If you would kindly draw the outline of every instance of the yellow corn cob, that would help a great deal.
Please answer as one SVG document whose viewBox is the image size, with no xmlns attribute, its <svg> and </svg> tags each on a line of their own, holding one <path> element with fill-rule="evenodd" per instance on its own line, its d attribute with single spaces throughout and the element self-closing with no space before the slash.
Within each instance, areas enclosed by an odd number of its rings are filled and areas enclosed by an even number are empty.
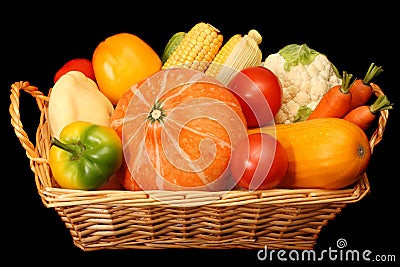
<svg viewBox="0 0 400 267">
<path fill-rule="evenodd" d="M 235 34 L 224 44 L 209 66 L 208 67 L 205 73 L 213 77 L 217 76 L 226 60 L 233 50 L 235 46 L 239 43 L 240 40 L 242 40 L 242 35 L 240 34 Z"/>
<path fill-rule="evenodd" d="M 223 37 L 219 30 L 208 23 L 200 22 L 190 29 L 185 36 L 171 54 L 165 63 L 163 64 L 162 69 L 165 69 L 171 67 L 180 67 L 198 70 L 204 72 L 217 54 L 223 43 Z"/>
<path fill-rule="evenodd" d="M 243 37 L 239 34 L 232 36 L 222 47 L 208 68 L 205 73 L 216 78 L 224 84 L 226 85 L 237 72 L 243 69 L 251 66 L 260 65 L 262 61 L 262 53 L 258 45 L 262 42 L 262 37 L 257 30 L 252 29 Z"/>
</svg>

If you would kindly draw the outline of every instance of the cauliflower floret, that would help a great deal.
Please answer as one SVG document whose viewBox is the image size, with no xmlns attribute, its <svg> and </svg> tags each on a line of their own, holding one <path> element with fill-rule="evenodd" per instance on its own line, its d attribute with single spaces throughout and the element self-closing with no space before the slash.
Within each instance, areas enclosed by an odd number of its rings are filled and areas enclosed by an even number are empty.
<svg viewBox="0 0 400 267">
<path fill-rule="evenodd" d="M 279 79 L 282 85 L 283 95 L 282 107 L 275 116 L 275 123 L 282 124 L 293 123 L 296 114 L 301 106 L 305 106 L 313 110 L 316 106 L 322 97 L 332 86 L 341 84 L 341 78 L 333 64 L 328 59 L 324 54 L 320 54 L 304 45 L 289 45 L 282 49 L 277 53 L 268 55 L 263 64 L 263 66 L 271 70 Z"/>
</svg>

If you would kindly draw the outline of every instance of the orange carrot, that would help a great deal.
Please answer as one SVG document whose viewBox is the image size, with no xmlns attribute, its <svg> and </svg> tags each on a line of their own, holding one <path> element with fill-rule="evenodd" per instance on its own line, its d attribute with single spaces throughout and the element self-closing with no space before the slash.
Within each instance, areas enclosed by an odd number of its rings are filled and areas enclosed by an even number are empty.
<svg viewBox="0 0 400 267">
<path fill-rule="evenodd" d="M 342 118 L 346 114 L 351 102 L 351 98 L 352 96 L 349 89 L 353 82 L 354 84 L 353 75 L 343 71 L 342 84 L 334 86 L 326 92 L 324 96 L 320 100 L 318 104 L 308 117 L 307 120 L 318 118 L 324 118 L 331 117 Z"/>
<path fill-rule="evenodd" d="M 353 109 L 359 106 L 364 105 L 366 104 L 371 97 L 373 93 L 373 90 L 371 85 L 370 84 L 373 79 L 383 71 L 382 66 L 376 66 L 373 62 L 370 66 L 363 79 L 356 79 L 352 86 L 349 89 L 352 95 L 352 98 L 350 106 L 348 112 Z"/>
<path fill-rule="evenodd" d="M 342 118 L 353 123 L 359 126 L 364 131 L 368 129 L 375 119 L 377 115 L 380 111 L 393 108 L 393 104 L 388 100 L 387 96 L 381 94 L 372 105 L 368 106 L 369 105 L 364 105 L 354 108 Z"/>
</svg>

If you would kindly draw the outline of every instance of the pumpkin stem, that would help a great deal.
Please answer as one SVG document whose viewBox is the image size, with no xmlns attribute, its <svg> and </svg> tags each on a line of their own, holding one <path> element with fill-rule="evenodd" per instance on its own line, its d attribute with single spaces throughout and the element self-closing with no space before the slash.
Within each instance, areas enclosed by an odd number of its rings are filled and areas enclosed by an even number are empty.
<svg viewBox="0 0 400 267">
<path fill-rule="evenodd" d="M 147 121 L 148 120 L 152 123 L 156 122 L 154 121 L 162 122 L 166 115 L 165 111 L 162 107 L 162 101 L 157 101 L 153 106 L 147 117 Z"/>
<path fill-rule="evenodd" d="M 156 109 L 154 109 L 150 114 L 152 118 L 152 119 L 157 120 L 161 117 L 162 112 L 160 110 Z"/>
</svg>

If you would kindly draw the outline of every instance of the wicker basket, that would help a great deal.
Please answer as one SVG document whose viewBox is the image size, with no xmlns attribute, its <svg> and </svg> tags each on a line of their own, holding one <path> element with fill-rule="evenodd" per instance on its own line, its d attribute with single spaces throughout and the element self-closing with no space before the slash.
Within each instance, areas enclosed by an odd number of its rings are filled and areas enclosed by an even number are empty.
<svg viewBox="0 0 400 267">
<path fill-rule="evenodd" d="M 292 190 L 286 189 L 263 190 L 250 192 L 236 190 L 220 193 L 184 191 L 174 192 L 162 191 L 146 192 L 118 190 L 100 190 L 92 191 L 70 190 L 58 188 L 53 180 L 48 162 L 50 143 L 50 133 L 47 118 L 48 97 L 27 82 L 17 82 L 11 85 L 11 103 L 10 107 L 11 123 L 30 161 L 30 167 L 34 174 L 37 189 L 43 203 L 46 207 L 55 209 L 70 232 L 74 245 L 85 251 L 108 249 L 142 249 L 187 248 L 219 249 L 234 248 L 262 248 L 266 245 L 271 249 L 313 249 L 321 229 L 340 212 L 347 204 L 357 202 L 370 192 L 370 188 L 367 175 L 363 174 L 352 187 L 338 190 L 296 189 Z M 36 99 L 40 112 L 40 119 L 36 134 L 36 144 L 31 143 L 20 120 L 19 99 L 21 90 L 27 92 Z M 371 151 L 381 141 L 389 113 L 381 110 L 376 129 L 372 133 L 370 139 Z M 379 86 L 372 83 L 376 95 L 384 94 Z"/>
</svg>

